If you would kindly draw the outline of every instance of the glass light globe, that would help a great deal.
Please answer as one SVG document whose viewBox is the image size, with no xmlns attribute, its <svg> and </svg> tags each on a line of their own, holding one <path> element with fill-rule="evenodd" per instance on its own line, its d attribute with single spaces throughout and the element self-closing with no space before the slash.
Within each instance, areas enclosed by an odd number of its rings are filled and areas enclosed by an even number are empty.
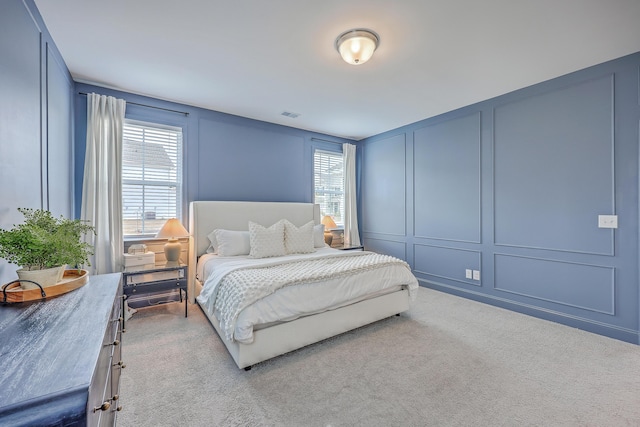
<svg viewBox="0 0 640 427">
<path fill-rule="evenodd" d="M 359 65 L 368 61 L 372 56 L 378 45 L 379 38 L 374 33 L 367 30 L 350 30 L 340 35 L 336 41 L 336 47 L 343 59 L 348 63 L 354 65 Z"/>
</svg>

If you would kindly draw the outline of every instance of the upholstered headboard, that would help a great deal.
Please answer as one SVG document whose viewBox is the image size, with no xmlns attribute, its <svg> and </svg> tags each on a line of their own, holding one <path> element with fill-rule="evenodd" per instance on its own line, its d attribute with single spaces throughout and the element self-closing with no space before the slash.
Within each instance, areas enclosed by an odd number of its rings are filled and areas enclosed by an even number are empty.
<svg viewBox="0 0 640 427">
<path fill-rule="evenodd" d="M 210 242 L 207 235 L 216 229 L 239 230 L 248 230 L 248 222 L 252 221 L 265 226 L 269 226 L 281 219 L 287 219 L 298 227 L 312 220 L 317 224 L 321 222 L 319 205 L 309 203 L 269 202 L 208 201 L 195 201 L 190 203 L 189 222 L 189 231 L 191 235 L 189 253 L 189 296 L 190 302 L 194 302 L 195 292 L 195 281 L 196 265 L 198 257 L 206 252 Z"/>
</svg>

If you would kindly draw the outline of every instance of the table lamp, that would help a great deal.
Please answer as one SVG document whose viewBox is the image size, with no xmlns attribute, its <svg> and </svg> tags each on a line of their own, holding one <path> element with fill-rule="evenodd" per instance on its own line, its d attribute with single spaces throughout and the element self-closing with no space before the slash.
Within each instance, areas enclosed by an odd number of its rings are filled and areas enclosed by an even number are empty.
<svg viewBox="0 0 640 427">
<path fill-rule="evenodd" d="M 338 227 L 331 216 L 326 215 L 322 218 L 321 223 L 325 225 L 324 234 L 325 243 L 330 246 L 331 246 L 332 241 L 333 239 L 333 235 L 330 230 L 335 229 Z"/>
<path fill-rule="evenodd" d="M 158 238 L 167 238 L 168 240 L 164 247 L 165 255 L 167 262 L 178 262 L 180 258 L 180 253 L 182 248 L 178 238 L 183 237 L 188 237 L 189 233 L 176 217 L 168 220 L 158 232 L 156 236 Z"/>
</svg>

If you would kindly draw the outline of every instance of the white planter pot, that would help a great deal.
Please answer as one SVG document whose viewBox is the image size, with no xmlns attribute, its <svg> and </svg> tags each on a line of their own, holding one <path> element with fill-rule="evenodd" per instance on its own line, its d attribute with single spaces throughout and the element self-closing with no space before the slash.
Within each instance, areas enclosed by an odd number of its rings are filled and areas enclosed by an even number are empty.
<svg viewBox="0 0 640 427">
<path fill-rule="evenodd" d="M 31 270 L 21 269 L 17 270 L 18 278 L 21 280 L 30 280 L 37 283 L 44 288 L 45 287 L 54 285 L 62 279 L 66 267 L 64 264 L 63 266 L 40 270 Z M 39 286 L 29 282 L 21 282 L 21 289 L 35 289 Z"/>
</svg>

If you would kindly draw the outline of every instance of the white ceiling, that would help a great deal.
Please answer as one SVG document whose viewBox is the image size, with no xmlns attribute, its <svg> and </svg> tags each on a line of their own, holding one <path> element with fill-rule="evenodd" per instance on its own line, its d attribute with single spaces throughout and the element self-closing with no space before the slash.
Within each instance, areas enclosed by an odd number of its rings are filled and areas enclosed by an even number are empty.
<svg viewBox="0 0 640 427">
<path fill-rule="evenodd" d="M 360 139 L 631 53 L 640 51 L 640 0 L 235 0 L 34 0 L 75 80 L 265 121 L 347 138 Z M 335 38 L 346 29 L 365 27 L 378 33 L 382 41 L 372 60 L 358 67 L 344 63 L 334 47 Z M 301 114 L 295 119 L 280 115 L 284 111 Z"/>
</svg>

